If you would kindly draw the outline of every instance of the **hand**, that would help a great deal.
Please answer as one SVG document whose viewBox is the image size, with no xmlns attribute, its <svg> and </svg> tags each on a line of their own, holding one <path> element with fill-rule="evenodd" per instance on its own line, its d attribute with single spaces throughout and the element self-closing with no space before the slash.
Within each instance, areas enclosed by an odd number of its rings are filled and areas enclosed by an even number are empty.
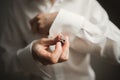
<svg viewBox="0 0 120 80">
<path fill-rule="evenodd" d="M 65 38 L 65 41 L 63 45 L 62 44 L 60 41 L 61 40 L 61 36 L 59 34 L 57 37 L 53 39 L 43 38 L 34 43 L 32 48 L 33 50 L 33 55 L 34 59 L 40 62 L 45 65 L 58 63 L 59 62 L 63 62 L 67 60 L 68 60 L 69 56 L 69 43 L 67 35 Z M 55 50 L 54 51 L 50 51 L 49 47 L 52 45 L 55 45 Z"/>
<path fill-rule="evenodd" d="M 41 13 L 36 16 L 35 15 L 35 19 L 34 17 L 30 22 L 31 28 L 34 33 L 47 34 L 48 36 L 50 27 L 58 13 L 59 12 L 55 12 L 53 13 Z"/>
</svg>

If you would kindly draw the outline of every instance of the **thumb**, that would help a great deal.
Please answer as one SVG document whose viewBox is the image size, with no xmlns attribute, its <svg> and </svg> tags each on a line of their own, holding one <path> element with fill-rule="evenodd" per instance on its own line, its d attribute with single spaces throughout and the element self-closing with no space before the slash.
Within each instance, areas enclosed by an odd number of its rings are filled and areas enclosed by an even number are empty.
<svg viewBox="0 0 120 80">
<path fill-rule="evenodd" d="M 40 44 L 47 45 L 54 45 L 59 41 L 58 37 L 54 38 L 41 38 L 39 41 Z"/>
</svg>

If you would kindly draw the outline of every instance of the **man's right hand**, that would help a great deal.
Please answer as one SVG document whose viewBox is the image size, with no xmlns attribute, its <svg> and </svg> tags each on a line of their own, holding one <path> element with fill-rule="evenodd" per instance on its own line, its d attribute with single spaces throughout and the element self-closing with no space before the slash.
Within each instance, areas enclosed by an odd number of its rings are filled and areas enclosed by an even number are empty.
<svg viewBox="0 0 120 80">
<path fill-rule="evenodd" d="M 32 54 L 33 54 L 34 59 L 40 62 L 45 65 L 54 64 L 61 62 L 63 62 L 67 60 L 68 60 L 69 56 L 69 41 L 67 36 L 65 36 L 65 41 L 63 45 L 62 44 L 60 41 L 61 39 L 61 35 L 58 35 L 57 37 L 53 39 L 43 38 L 42 38 L 34 43 L 32 48 L 33 52 Z M 52 51 L 48 48 L 52 45 L 55 45 L 55 50 Z"/>
</svg>

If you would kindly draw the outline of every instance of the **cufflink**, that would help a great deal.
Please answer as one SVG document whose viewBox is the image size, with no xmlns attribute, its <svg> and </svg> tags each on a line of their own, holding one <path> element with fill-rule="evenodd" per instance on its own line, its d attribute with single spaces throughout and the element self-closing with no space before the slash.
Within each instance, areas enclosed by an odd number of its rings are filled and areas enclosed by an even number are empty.
<svg viewBox="0 0 120 80">
<path fill-rule="evenodd" d="M 61 40 L 60 41 L 62 45 L 65 43 L 65 38 L 62 34 L 61 36 Z"/>
</svg>

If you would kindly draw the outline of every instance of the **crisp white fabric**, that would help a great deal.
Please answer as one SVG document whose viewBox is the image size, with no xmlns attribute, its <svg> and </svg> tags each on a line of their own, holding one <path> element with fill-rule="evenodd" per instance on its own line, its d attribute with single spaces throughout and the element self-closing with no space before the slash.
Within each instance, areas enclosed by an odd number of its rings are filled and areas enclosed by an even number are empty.
<svg viewBox="0 0 120 80">
<path fill-rule="evenodd" d="M 96 0 L 60 0 L 56 1 L 54 5 L 50 4 L 49 0 L 10 0 L 10 2 L 6 5 L 7 7 L 5 11 L 6 11 L 2 17 L 3 20 L 1 25 L 5 28 L 4 29 L 0 38 L 0 46 L 3 50 L 2 58 L 4 62 L 5 70 L 6 73 L 10 73 L 16 76 L 15 74 L 17 74 L 21 76 L 27 76 L 28 80 L 30 76 L 31 75 L 36 75 L 37 79 L 52 80 L 94 80 L 95 76 L 93 71 L 90 65 L 90 54 L 98 55 L 109 60 L 111 62 L 120 62 L 119 57 L 120 59 L 120 32 L 118 28 L 109 20 L 107 15 L 103 8 L 102 8 Z M 40 63 L 35 61 L 32 57 L 31 50 L 32 43 L 37 39 L 41 38 L 41 35 L 36 35 L 31 32 L 31 29 L 29 24 L 29 20 L 31 19 L 39 13 L 46 12 L 55 12 L 55 10 L 59 12 L 54 22 L 51 27 L 49 36 L 55 36 L 59 33 L 61 33 L 69 35 L 70 39 L 70 57 L 68 61 L 66 62 L 48 66 L 45 66 Z M 53 70 L 55 75 L 54 77 L 49 70 Z"/>
</svg>

